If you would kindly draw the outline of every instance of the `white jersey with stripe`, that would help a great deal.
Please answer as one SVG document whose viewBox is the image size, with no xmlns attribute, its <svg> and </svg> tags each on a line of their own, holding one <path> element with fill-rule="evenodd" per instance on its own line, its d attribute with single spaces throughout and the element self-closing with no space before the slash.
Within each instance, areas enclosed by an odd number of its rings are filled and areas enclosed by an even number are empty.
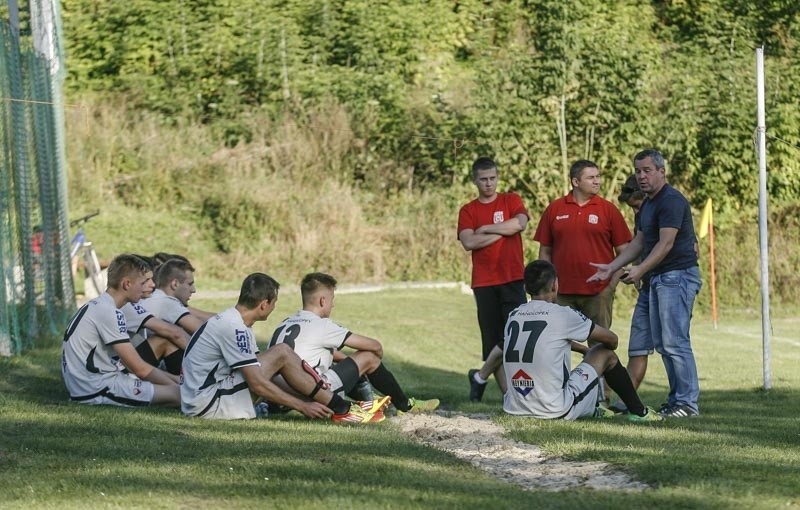
<svg viewBox="0 0 800 510">
<path fill-rule="evenodd" d="M 184 316 L 191 313 L 188 309 L 180 300 L 175 297 L 167 295 L 162 289 L 156 289 L 151 296 L 141 300 L 140 304 L 156 317 L 169 323 L 176 324 Z"/>
<path fill-rule="evenodd" d="M 533 300 L 517 308 L 510 314 L 505 328 L 504 347 L 504 365 L 508 390 L 504 399 L 504 409 L 508 414 L 528 415 L 546 419 L 563 417 L 573 405 L 573 397 L 567 386 L 571 370 L 571 341 L 585 342 L 594 327 L 592 321 L 575 309 L 544 301 Z"/>
<path fill-rule="evenodd" d="M 186 348 L 183 359 L 180 389 L 182 411 L 190 416 L 202 415 L 214 406 L 221 396 L 237 395 L 236 412 L 242 414 L 237 418 L 254 418 L 255 415 L 249 390 L 246 384 L 227 385 L 228 389 L 222 389 L 226 379 L 234 380 L 236 369 L 253 365 L 260 366 L 257 356 L 258 348 L 253 330 L 245 325 L 241 315 L 234 306 L 211 318 L 195 332 Z"/>
<path fill-rule="evenodd" d="M 143 329 L 143 326 L 146 321 L 153 317 L 153 314 L 148 311 L 140 302 L 135 303 L 126 303 L 121 309 L 125 317 L 128 333 L 132 337 Z"/>
<path fill-rule="evenodd" d="M 108 388 L 123 367 L 113 347 L 116 344 L 126 343 L 130 341 L 123 312 L 116 305 L 111 295 L 106 292 L 82 306 L 70 321 L 65 333 L 62 345 L 62 373 L 66 387 L 72 399 L 83 400 Z"/>
<path fill-rule="evenodd" d="M 350 336 L 351 332 L 328 318 L 322 318 L 310 311 L 301 310 L 286 319 L 276 328 L 269 345 L 271 347 L 280 343 L 285 343 L 291 346 L 297 354 L 321 375 L 328 371 L 333 363 L 333 352 L 342 348 L 346 340 Z"/>
</svg>

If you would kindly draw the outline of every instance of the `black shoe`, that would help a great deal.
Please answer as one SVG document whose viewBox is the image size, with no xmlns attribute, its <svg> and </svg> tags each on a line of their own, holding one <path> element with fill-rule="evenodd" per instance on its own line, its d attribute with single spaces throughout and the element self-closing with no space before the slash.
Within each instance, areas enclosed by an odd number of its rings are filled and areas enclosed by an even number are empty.
<svg viewBox="0 0 800 510">
<path fill-rule="evenodd" d="M 660 411 L 658 414 L 665 418 L 680 418 L 693 417 L 699 414 L 693 410 L 689 407 L 681 404 L 676 404 L 676 405 L 664 410 Z"/>
<path fill-rule="evenodd" d="M 470 393 L 469 397 L 471 402 L 480 402 L 484 393 L 487 383 L 481 384 L 474 380 L 474 375 L 480 371 L 477 369 L 470 369 L 468 372 L 468 377 L 470 385 Z"/>
</svg>

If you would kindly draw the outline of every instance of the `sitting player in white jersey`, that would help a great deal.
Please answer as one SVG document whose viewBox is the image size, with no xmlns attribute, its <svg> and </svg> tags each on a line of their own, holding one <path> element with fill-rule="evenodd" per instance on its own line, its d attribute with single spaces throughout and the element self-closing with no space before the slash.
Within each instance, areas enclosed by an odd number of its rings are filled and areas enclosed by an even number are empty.
<svg viewBox="0 0 800 510">
<path fill-rule="evenodd" d="M 184 258 L 171 258 L 160 265 L 155 272 L 156 289 L 139 303 L 145 310 L 162 321 L 180 328 L 188 335 L 192 334 L 207 320 L 206 316 L 199 317 L 190 311 L 187 306 L 192 294 L 196 292 L 194 281 L 194 267 Z M 162 359 L 168 372 L 179 374 L 183 354 L 187 341 L 181 340 L 177 342 L 172 338 L 161 333 L 154 328 L 147 326 L 154 334 L 147 334 L 146 343 L 141 344 L 138 349 L 143 359 L 156 366 Z M 153 325 L 162 326 L 154 321 Z"/>
<path fill-rule="evenodd" d="M 64 336 L 62 347 L 62 375 L 71 400 L 83 403 L 128 406 L 162 405 L 176 407 L 180 405 L 178 378 L 146 363 L 131 344 L 124 314 L 120 309 L 127 303 L 139 302 L 148 280 L 146 263 L 134 255 L 124 254 L 116 257 L 108 267 L 108 288 L 103 294 L 82 306 L 70 321 Z"/>
<path fill-rule="evenodd" d="M 163 359 L 165 370 L 173 375 L 179 375 L 182 358 L 182 351 L 188 343 L 189 335 L 185 330 L 173 324 L 168 323 L 156 317 L 141 304 L 145 299 L 151 296 L 155 288 L 155 284 L 153 280 L 152 258 L 140 255 L 136 255 L 148 265 L 147 278 L 141 301 L 134 303 L 126 303 L 121 309 L 124 313 L 128 331 L 132 344 L 143 359 L 154 366 L 159 366 L 159 362 Z M 153 348 L 159 349 L 158 354 Z M 168 348 L 170 353 L 165 354 Z M 150 342 L 145 342 L 148 338 Z M 166 346 L 176 346 L 170 348 Z"/>
<path fill-rule="evenodd" d="M 196 331 L 186 349 L 183 361 L 180 391 L 183 411 L 185 415 L 219 419 L 250 419 L 256 417 L 253 402 L 253 395 L 296 410 L 310 418 L 324 418 L 333 413 L 332 421 L 344 423 L 369 423 L 382 421 L 385 417 L 379 406 L 372 403 L 350 403 L 327 389 L 325 383 L 316 372 L 286 345 L 259 353 L 252 327 L 255 322 L 266 320 L 275 307 L 278 297 L 279 283 L 264 273 L 253 273 L 244 280 L 237 304 L 211 318 Z M 300 398 L 282 389 L 272 379 L 279 375 Z"/>
<path fill-rule="evenodd" d="M 270 348 L 287 343 L 303 359 L 311 365 L 330 386 L 332 392 L 348 394 L 365 374 L 374 388 L 389 398 L 399 413 L 434 411 L 439 405 L 439 399 L 423 400 L 407 397 L 392 373 L 382 364 L 383 350 L 380 341 L 356 334 L 330 320 L 334 302 L 334 294 L 337 282 L 332 276 L 324 273 L 311 273 L 304 277 L 301 284 L 302 309 L 282 322 L 275 331 L 270 342 Z M 349 356 L 340 351 L 345 346 L 356 350 Z"/>
<path fill-rule="evenodd" d="M 157 272 L 161 265 L 162 265 L 169 260 L 174 259 L 182 260 L 191 266 L 189 259 L 182 255 L 178 254 L 173 254 L 162 252 L 158 252 L 150 258 L 153 264 L 154 271 Z M 185 305 L 192 314 L 203 322 L 216 315 L 216 312 L 210 312 L 196 308 L 187 302 Z"/>
<path fill-rule="evenodd" d="M 621 398 L 629 410 L 628 420 L 636 422 L 660 421 L 661 417 L 652 409 L 643 405 L 632 383 L 627 371 L 613 351 L 618 345 L 618 335 L 598 325 L 576 310 L 555 303 L 558 290 L 558 280 L 555 268 L 550 262 L 538 260 L 527 264 L 524 273 L 524 285 L 532 300 L 518 307 L 510 314 L 505 328 L 504 349 L 504 360 L 508 391 L 504 397 L 504 409 L 508 414 L 531 416 L 543 419 L 558 419 L 573 420 L 584 417 L 612 417 L 615 413 L 598 405 L 599 375 L 604 376 L 608 384 Z M 583 354 L 583 361 L 571 371 L 571 351 Z M 599 342 L 589 349 L 585 342 L 590 339 Z"/>
</svg>

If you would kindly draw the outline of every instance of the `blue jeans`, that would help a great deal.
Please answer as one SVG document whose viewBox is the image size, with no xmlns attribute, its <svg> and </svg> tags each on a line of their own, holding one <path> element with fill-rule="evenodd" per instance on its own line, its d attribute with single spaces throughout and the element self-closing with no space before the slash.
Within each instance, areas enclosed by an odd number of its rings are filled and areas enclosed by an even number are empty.
<svg viewBox="0 0 800 510">
<path fill-rule="evenodd" d="M 688 269 L 674 270 L 652 276 L 650 283 L 650 322 L 655 350 L 660 353 L 665 367 L 670 389 L 667 403 L 671 406 L 679 404 L 687 406 L 698 414 L 699 384 L 696 364 L 690 341 L 690 323 L 694 301 L 702 285 L 700 273 L 696 266 Z"/>
<path fill-rule="evenodd" d="M 642 356 L 648 356 L 654 352 L 654 346 L 651 331 L 649 312 L 650 307 L 649 302 L 649 289 L 643 289 L 639 293 L 631 320 L 628 353 L 629 357 Z"/>
</svg>

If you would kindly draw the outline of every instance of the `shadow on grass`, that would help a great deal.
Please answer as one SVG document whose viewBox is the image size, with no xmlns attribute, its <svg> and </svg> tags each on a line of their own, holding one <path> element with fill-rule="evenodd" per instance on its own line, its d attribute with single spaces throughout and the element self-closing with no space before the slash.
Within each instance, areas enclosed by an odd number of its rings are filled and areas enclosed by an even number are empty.
<svg viewBox="0 0 800 510">
<path fill-rule="evenodd" d="M 405 440 L 388 427 L 342 427 L 290 417 L 234 422 L 214 422 L 185 418 L 173 410 L 130 410 L 68 403 L 59 370 L 59 350 L 47 349 L 0 361 L 0 486 L 10 500 L 25 501 L 27 485 L 43 492 L 50 486 L 52 499 L 90 505 L 98 493 L 126 498 L 144 491 L 181 501 L 188 497 L 209 500 L 267 498 L 358 507 L 477 506 L 507 508 L 546 505 L 550 508 L 611 505 L 708 508 L 728 508 L 740 498 L 756 496 L 771 501 L 796 499 L 800 471 L 797 418 L 800 406 L 796 391 L 733 390 L 703 393 L 703 417 L 668 422 L 647 428 L 593 421 L 571 423 L 509 420 L 513 437 L 543 446 L 578 439 L 585 445 L 576 456 L 583 460 L 604 460 L 623 467 L 658 489 L 641 493 L 574 491 L 567 493 L 527 492 L 497 483 L 455 458 Z M 465 374 L 387 360 L 388 365 L 410 396 L 441 398 L 445 409 L 472 412 L 500 412 L 500 399 L 495 394 L 478 405 L 468 402 Z"/>
</svg>

